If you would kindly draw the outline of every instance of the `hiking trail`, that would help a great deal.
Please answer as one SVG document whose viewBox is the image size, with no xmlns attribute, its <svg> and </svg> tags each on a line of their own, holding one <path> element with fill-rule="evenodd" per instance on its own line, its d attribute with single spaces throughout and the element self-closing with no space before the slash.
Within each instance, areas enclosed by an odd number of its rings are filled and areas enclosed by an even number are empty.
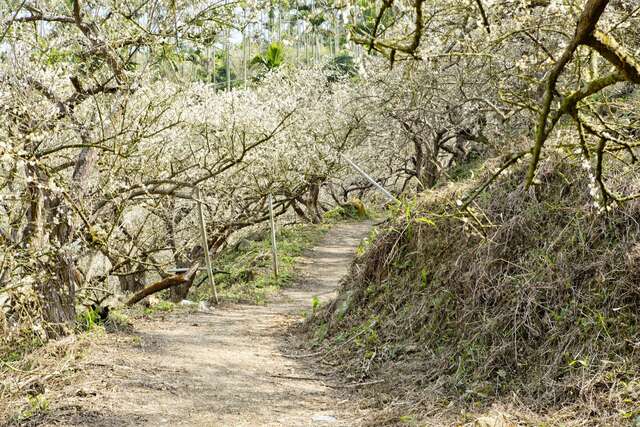
<svg viewBox="0 0 640 427">
<path fill-rule="evenodd" d="M 314 295 L 324 302 L 334 297 L 340 278 L 346 274 L 355 249 L 370 227 L 370 223 L 348 223 L 334 226 L 316 247 L 308 251 L 301 260 L 298 278 L 293 286 L 286 288 L 273 300 L 262 306 L 232 305 L 215 308 L 208 312 L 173 313 L 141 323 L 137 321 L 134 339 L 121 338 L 90 350 L 87 359 L 83 361 L 86 382 L 73 385 L 75 391 L 55 411 L 56 425 L 121 426 L 125 425 L 170 426 L 313 426 L 318 425 L 349 426 L 358 425 L 364 415 L 327 384 L 333 381 L 313 376 L 303 359 L 288 357 L 283 352 L 287 327 L 302 318 L 302 312 L 310 310 Z"/>
</svg>

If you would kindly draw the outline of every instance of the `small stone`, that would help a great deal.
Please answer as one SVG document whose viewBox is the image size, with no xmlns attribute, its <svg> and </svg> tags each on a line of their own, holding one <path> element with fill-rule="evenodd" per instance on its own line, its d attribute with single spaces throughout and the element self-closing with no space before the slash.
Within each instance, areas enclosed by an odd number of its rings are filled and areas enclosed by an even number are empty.
<svg viewBox="0 0 640 427">
<path fill-rule="evenodd" d="M 249 250 L 251 246 L 251 244 L 249 240 L 245 239 L 240 239 L 235 246 L 236 250 L 243 252 Z"/>
<path fill-rule="evenodd" d="M 86 397 L 91 396 L 95 396 L 98 394 L 94 391 L 87 392 L 86 390 L 82 389 L 78 389 L 76 392 L 76 396 L 83 398 Z"/>
<path fill-rule="evenodd" d="M 475 420 L 473 427 L 512 427 L 515 425 L 507 421 L 506 417 L 503 414 L 498 413 L 490 415 L 481 417 Z"/>
<path fill-rule="evenodd" d="M 313 422 L 324 423 L 334 423 L 338 420 L 334 417 L 329 415 L 315 415 L 311 418 Z"/>
</svg>

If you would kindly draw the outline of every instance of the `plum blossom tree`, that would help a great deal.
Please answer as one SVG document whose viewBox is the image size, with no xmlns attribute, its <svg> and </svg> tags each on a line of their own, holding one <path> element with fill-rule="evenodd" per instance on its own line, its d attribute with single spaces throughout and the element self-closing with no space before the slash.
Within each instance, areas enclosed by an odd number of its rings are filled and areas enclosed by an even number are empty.
<svg viewBox="0 0 640 427">
<path fill-rule="evenodd" d="M 407 86 L 406 95 L 400 103 L 406 112 L 413 109 L 413 114 L 394 115 L 403 119 L 402 127 L 415 146 L 431 132 L 437 141 L 448 138 L 458 129 L 455 139 L 482 143 L 504 157 L 504 164 L 497 169 L 498 174 L 529 156 L 531 162 L 526 185 L 536 184 L 537 167 L 546 146 L 550 152 L 560 151 L 580 163 L 584 162 L 592 177 L 592 192 L 597 204 L 604 207 L 637 197 L 638 192 L 626 184 L 613 181 L 606 183 L 607 168 L 629 168 L 635 171 L 637 118 L 628 108 L 633 102 L 639 67 L 633 53 L 638 50 L 638 9 L 629 2 L 597 0 L 564 2 L 558 1 L 468 1 L 385 1 L 378 9 L 374 26 L 367 31 L 353 29 L 353 40 L 384 56 L 399 75 L 400 87 Z M 416 100 L 414 81 L 421 82 L 423 87 L 434 87 L 435 98 L 428 97 Z M 439 119 L 415 119 L 415 105 L 431 114 L 439 109 L 445 110 Z M 413 62 L 426 65 L 420 78 L 410 72 L 405 64 Z M 463 202 L 464 208 L 495 179 L 494 175 Z M 430 146 L 416 151 L 412 163 L 422 164 L 420 152 L 435 152 L 432 135 Z M 614 108 L 621 96 L 632 100 Z M 568 17 L 576 25 L 566 26 Z M 393 114 L 384 123 L 395 121 Z M 433 176 L 428 170 L 424 177 Z M 574 125 L 565 124 L 568 118 Z M 527 140 L 534 142 L 525 147 Z"/>
<path fill-rule="evenodd" d="M 2 180 L 0 178 L 1 240 L 0 293 L 34 292 L 43 322 L 42 335 L 64 334 L 75 319 L 75 308 L 86 285 L 105 285 L 109 278 L 117 278 L 123 291 L 134 291 L 142 287 L 149 272 L 166 278 L 168 265 L 188 265 L 200 257 L 193 209 L 194 189 L 200 188 L 209 218 L 209 245 L 214 254 L 235 231 L 266 219 L 266 196 L 273 192 L 277 214 L 283 214 L 304 199 L 315 220 L 319 214 L 314 204 L 319 183 L 311 169 L 325 177 L 329 172 L 321 168 L 333 154 L 328 151 L 352 142 L 342 134 L 329 135 L 327 129 L 307 140 L 297 135 L 310 135 L 304 115 L 312 115 L 315 123 L 331 124 L 333 107 L 346 99 L 322 84 L 321 71 L 309 72 L 307 83 L 291 75 L 273 76 L 259 89 L 218 94 L 212 86 L 183 79 L 183 74 L 166 74 L 165 61 L 180 46 L 205 42 L 220 31 L 231 11 L 205 1 L 178 8 L 176 2 L 143 1 L 125 4 L 75 0 L 67 4 L 55 2 L 7 4 L 4 24 L 0 70 Z M 91 271 L 96 259 L 104 266 L 99 273 Z"/>
<path fill-rule="evenodd" d="M 201 261 L 202 251 L 194 209 L 195 189 L 199 189 L 208 219 L 208 246 L 214 256 L 235 232 L 268 219 L 267 196 L 272 193 L 277 216 L 295 211 L 306 220 L 318 222 L 322 213 L 319 207 L 320 187 L 334 172 L 343 169 L 337 155 L 361 142 L 356 131 L 360 113 L 350 102 L 354 88 L 346 81 L 329 81 L 320 68 L 301 72 L 268 73 L 260 87 L 219 93 L 213 85 L 166 72 L 167 52 L 189 43 L 198 43 L 220 30 L 226 11 L 202 1 L 180 11 L 173 2 L 141 2 L 136 5 L 72 1 L 68 7 L 54 3 L 16 5 L 11 21 L 6 22 L 5 51 L 0 62 L 1 100 L 0 148 L 2 161 L 0 185 L 1 233 L 0 291 L 16 300 L 29 293 L 38 309 L 28 315 L 42 320 L 41 335 L 52 336 L 67 333 L 75 320 L 76 304 L 81 303 L 87 289 L 109 289 L 115 279 L 121 292 L 137 292 L 153 277 L 170 278 L 169 266 L 190 267 Z M 176 300 L 185 297 L 189 283 L 172 291 Z M 13 323 L 19 326 L 21 318 L 15 311 Z"/>
</svg>

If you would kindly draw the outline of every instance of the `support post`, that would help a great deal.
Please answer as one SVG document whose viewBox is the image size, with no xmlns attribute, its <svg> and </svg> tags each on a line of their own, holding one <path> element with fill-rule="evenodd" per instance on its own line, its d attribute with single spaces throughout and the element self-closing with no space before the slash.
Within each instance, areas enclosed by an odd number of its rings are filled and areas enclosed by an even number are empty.
<svg viewBox="0 0 640 427">
<path fill-rule="evenodd" d="M 227 28 L 226 38 L 226 71 L 227 87 L 227 91 L 231 91 L 231 72 L 230 68 L 231 68 L 230 45 L 230 30 L 231 29 Z"/>
<path fill-rule="evenodd" d="M 271 232 L 272 259 L 273 263 L 273 269 L 274 275 L 277 280 L 278 277 L 278 263 L 277 252 L 276 233 L 276 229 L 273 210 L 273 199 L 271 194 L 269 194 L 268 200 L 270 220 Z"/>
<path fill-rule="evenodd" d="M 363 176 L 370 182 L 390 200 L 396 202 L 399 200 L 394 196 L 371 177 L 352 161 L 348 158 L 342 154 L 340 155 L 349 163 L 351 167 Z"/>
<path fill-rule="evenodd" d="M 201 235 L 203 244 L 204 254 L 205 259 L 206 263 L 207 273 L 210 285 L 213 291 L 216 304 L 219 303 L 215 281 L 212 269 L 210 256 L 209 252 L 208 241 L 205 223 L 202 206 L 201 193 L 199 188 L 196 188 L 197 207 L 198 211 Z"/>
</svg>

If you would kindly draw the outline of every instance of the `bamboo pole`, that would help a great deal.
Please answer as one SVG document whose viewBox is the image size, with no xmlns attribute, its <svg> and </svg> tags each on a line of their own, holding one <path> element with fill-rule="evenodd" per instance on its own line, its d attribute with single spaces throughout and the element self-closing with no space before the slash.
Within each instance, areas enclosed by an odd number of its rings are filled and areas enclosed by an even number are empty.
<svg viewBox="0 0 640 427">
<path fill-rule="evenodd" d="M 227 91 L 231 91 L 231 68 L 230 47 L 230 31 L 227 27 L 226 42 L 226 71 L 227 87 Z"/>
<path fill-rule="evenodd" d="M 216 304 L 219 303 L 215 281 L 212 269 L 207 236 L 205 222 L 202 207 L 201 193 L 199 189 L 200 188 L 196 188 L 197 205 L 200 225 L 200 229 L 203 242 L 204 255 L 206 263 L 207 271 L 209 282 L 214 294 Z"/>
<path fill-rule="evenodd" d="M 247 54 L 247 39 L 248 25 L 246 21 L 246 9 L 243 8 L 244 26 L 242 32 L 242 55 L 243 77 L 243 81 L 244 89 L 247 90 L 247 59 L 248 61 Z"/>
<path fill-rule="evenodd" d="M 212 79 L 214 89 L 217 93 L 216 73 L 217 73 L 216 64 L 216 50 L 215 41 L 212 45 L 213 58 L 212 67 L 213 68 Z"/>
<path fill-rule="evenodd" d="M 274 275 L 277 280 L 278 277 L 278 262 L 277 253 L 276 230 L 274 217 L 273 206 L 273 198 L 271 194 L 269 194 L 268 200 L 270 220 L 271 230 L 271 237 L 272 255 L 273 267 Z"/>
<path fill-rule="evenodd" d="M 349 163 L 352 168 L 362 175 L 370 182 L 379 190 L 389 199 L 396 202 L 399 200 L 395 197 L 387 190 L 380 184 L 371 177 L 365 172 L 361 168 L 348 158 L 346 156 L 342 155 L 345 161 Z"/>
</svg>

